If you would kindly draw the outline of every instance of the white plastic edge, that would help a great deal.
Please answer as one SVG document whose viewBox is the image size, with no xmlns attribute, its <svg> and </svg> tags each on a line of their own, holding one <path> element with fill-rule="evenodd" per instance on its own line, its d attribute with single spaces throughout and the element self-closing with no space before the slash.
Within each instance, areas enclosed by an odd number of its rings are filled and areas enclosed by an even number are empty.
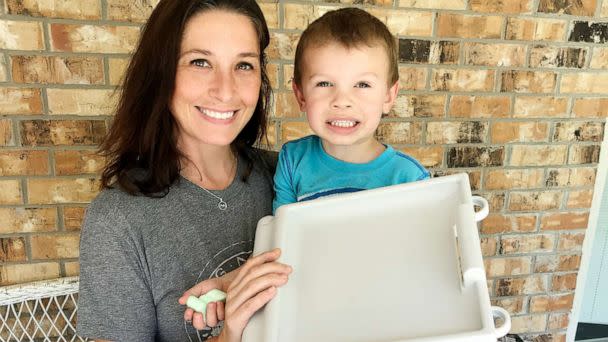
<svg viewBox="0 0 608 342">
<path fill-rule="evenodd" d="M 503 323 L 500 327 L 496 328 L 495 326 L 495 336 L 497 339 L 504 336 L 508 333 L 511 328 L 511 321 L 510 314 L 504 309 L 500 307 L 494 306 L 492 306 L 492 313 L 494 317 L 498 317 L 503 319 Z"/>
<path fill-rule="evenodd" d="M 472 200 L 473 204 L 480 207 L 479 211 L 475 212 L 475 221 L 479 222 L 480 221 L 487 217 L 489 213 L 489 206 L 488 201 L 484 198 L 480 196 L 472 196 Z"/>
</svg>

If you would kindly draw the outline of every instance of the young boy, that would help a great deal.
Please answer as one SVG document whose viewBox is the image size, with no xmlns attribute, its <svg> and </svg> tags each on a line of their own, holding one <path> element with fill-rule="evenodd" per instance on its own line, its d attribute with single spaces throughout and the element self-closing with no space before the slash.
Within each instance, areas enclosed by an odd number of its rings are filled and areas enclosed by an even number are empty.
<svg viewBox="0 0 608 342">
<path fill-rule="evenodd" d="M 414 159 L 379 142 L 374 136 L 383 113 L 389 112 L 397 96 L 398 84 L 397 46 L 394 38 L 382 22 L 365 11 L 355 8 L 344 8 L 327 13 L 309 25 L 300 38 L 296 51 L 293 89 L 301 110 L 306 113 L 309 125 L 316 134 L 285 143 L 279 155 L 279 161 L 274 179 L 276 195 L 273 204 L 273 212 L 283 205 L 340 193 L 352 192 L 429 178 L 429 172 Z"/>
</svg>

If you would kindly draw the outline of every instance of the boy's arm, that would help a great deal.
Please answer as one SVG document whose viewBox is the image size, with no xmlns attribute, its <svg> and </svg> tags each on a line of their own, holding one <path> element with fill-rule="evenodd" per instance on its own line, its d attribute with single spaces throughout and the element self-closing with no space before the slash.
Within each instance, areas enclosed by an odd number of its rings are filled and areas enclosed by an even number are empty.
<svg viewBox="0 0 608 342">
<path fill-rule="evenodd" d="M 274 178 L 274 184 L 275 196 L 273 202 L 273 215 L 279 207 L 283 205 L 297 202 L 297 197 L 294 190 L 293 177 L 293 168 L 289 162 L 287 150 L 284 145 L 279 155 L 277 167 Z"/>
</svg>

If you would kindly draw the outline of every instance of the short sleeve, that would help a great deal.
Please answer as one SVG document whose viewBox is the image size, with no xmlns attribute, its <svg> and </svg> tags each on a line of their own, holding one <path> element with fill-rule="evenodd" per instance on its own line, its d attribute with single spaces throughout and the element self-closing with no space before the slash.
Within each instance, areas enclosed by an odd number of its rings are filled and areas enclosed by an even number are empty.
<svg viewBox="0 0 608 342">
<path fill-rule="evenodd" d="M 77 333 L 81 336 L 94 339 L 104 339 L 116 341 L 153 341 L 157 330 L 155 308 L 150 287 L 146 278 L 146 266 L 143 262 L 143 250 L 134 237 L 130 233 L 129 224 L 113 200 L 102 194 L 88 207 L 82 229 L 80 244 L 80 281 L 77 324 Z"/>
<path fill-rule="evenodd" d="M 286 145 L 285 144 L 279 154 L 277 167 L 274 178 L 274 184 L 275 196 L 273 202 L 273 215 L 279 207 L 283 205 L 298 202 L 294 188 L 292 173 L 292 169 L 290 166 Z"/>
</svg>

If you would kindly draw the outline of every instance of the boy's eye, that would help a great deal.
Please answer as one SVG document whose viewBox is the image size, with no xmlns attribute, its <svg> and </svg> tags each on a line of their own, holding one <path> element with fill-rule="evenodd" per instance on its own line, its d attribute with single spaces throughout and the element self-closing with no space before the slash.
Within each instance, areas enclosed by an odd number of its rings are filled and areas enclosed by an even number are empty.
<svg viewBox="0 0 608 342">
<path fill-rule="evenodd" d="M 321 81 L 316 84 L 317 87 L 329 87 L 333 85 L 329 82 L 325 81 Z"/>
<path fill-rule="evenodd" d="M 246 62 L 242 62 L 238 64 L 237 67 L 238 70 L 253 70 L 254 68 L 252 64 Z"/>
<path fill-rule="evenodd" d="M 356 88 L 369 88 L 372 86 L 369 83 L 365 82 L 360 82 L 355 85 Z"/>
<path fill-rule="evenodd" d="M 210 65 L 207 60 L 203 59 L 196 59 L 192 61 L 191 60 L 190 64 L 195 66 L 204 68 L 206 67 L 210 67 Z"/>
</svg>

